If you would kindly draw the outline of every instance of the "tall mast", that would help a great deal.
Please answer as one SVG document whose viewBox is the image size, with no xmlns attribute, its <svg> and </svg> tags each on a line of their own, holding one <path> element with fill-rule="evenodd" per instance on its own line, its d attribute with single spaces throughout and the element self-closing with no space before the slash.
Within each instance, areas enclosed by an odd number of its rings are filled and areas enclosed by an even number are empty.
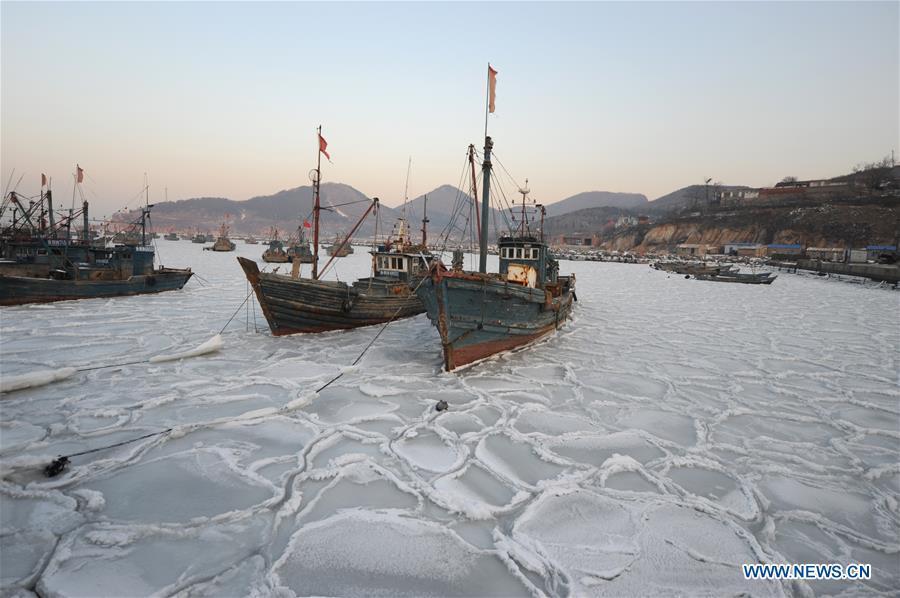
<svg viewBox="0 0 900 598">
<path fill-rule="evenodd" d="M 422 244 L 424 248 L 427 248 L 427 224 L 429 221 L 427 217 L 427 195 L 425 195 L 423 199 L 423 208 L 422 231 Z"/>
<path fill-rule="evenodd" d="M 320 199 L 319 190 L 320 192 L 321 152 L 321 125 L 319 125 L 318 130 L 317 146 L 319 151 L 317 151 L 317 163 L 316 172 L 313 183 L 314 189 L 314 204 L 313 208 L 314 216 L 314 228 L 313 251 L 314 257 L 312 271 L 313 280 L 318 279 L 318 259 L 319 237 Z"/>
<path fill-rule="evenodd" d="M 409 158 L 404 193 L 404 202 L 402 208 L 402 217 L 405 221 L 406 217 L 406 211 L 408 200 L 408 186 L 411 168 L 411 155 Z"/>
<path fill-rule="evenodd" d="M 487 263 L 487 248 L 490 196 L 491 152 L 493 143 L 490 137 L 485 136 L 484 156 L 482 164 L 483 176 L 483 189 L 481 211 L 480 257 L 479 266 L 479 272 L 486 273 Z"/>
<path fill-rule="evenodd" d="M 472 190 L 474 202 L 477 234 L 478 234 L 480 245 L 481 233 L 481 229 L 479 212 L 478 207 L 477 185 L 476 180 L 474 158 L 474 144 L 469 144 L 469 159 L 471 171 L 472 185 Z"/>
</svg>

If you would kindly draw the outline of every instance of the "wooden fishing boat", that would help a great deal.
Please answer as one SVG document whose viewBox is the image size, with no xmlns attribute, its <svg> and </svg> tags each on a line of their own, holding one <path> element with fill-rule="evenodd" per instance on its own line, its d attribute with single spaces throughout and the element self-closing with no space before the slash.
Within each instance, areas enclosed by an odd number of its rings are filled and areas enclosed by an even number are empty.
<svg viewBox="0 0 900 598">
<path fill-rule="evenodd" d="M 297 239 L 289 243 L 287 254 L 291 262 L 306 263 L 313 263 L 315 257 L 310 247 L 310 243 L 306 236 L 304 228 L 309 222 L 305 222 L 298 228 L 297 235 Z"/>
<path fill-rule="evenodd" d="M 263 261 L 270 263 L 286 263 L 290 261 L 290 258 L 285 250 L 284 250 L 282 241 L 278 239 L 278 232 L 277 228 L 273 227 L 270 233 L 270 240 L 268 244 L 268 248 L 263 252 L 262 257 Z"/>
<path fill-rule="evenodd" d="M 336 235 L 334 243 L 326 248 L 326 251 L 329 256 L 338 257 L 346 257 L 354 252 L 351 244 L 342 244 L 340 240 L 340 236 Z"/>
<path fill-rule="evenodd" d="M 423 313 L 424 306 L 412 290 L 428 269 L 431 258 L 424 246 L 416 246 L 402 238 L 375 248 L 372 252 L 373 276 L 348 283 L 321 279 L 337 255 L 349 244 L 352 236 L 366 217 L 378 208 L 378 199 L 374 198 L 368 208 L 347 236 L 339 243 L 333 256 L 320 271 L 318 267 L 321 154 L 326 150 L 320 127 L 318 133 L 320 151 L 317 168 L 310 172 L 314 190 L 313 227 L 313 256 L 311 277 L 300 277 L 299 262 L 295 262 L 291 274 L 261 272 L 255 261 L 239 257 L 239 262 L 256 295 L 273 335 L 278 336 L 299 333 L 313 333 L 378 324 Z"/>
<path fill-rule="evenodd" d="M 219 252 L 227 252 L 234 251 L 236 247 L 235 243 L 230 240 L 228 236 L 228 228 L 226 223 L 221 224 L 219 235 L 212 246 L 203 249 Z"/>
<path fill-rule="evenodd" d="M 516 230 L 498 239 L 499 259 L 499 272 L 487 273 L 488 237 L 488 223 L 490 216 L 490 200 L 492 139 L 486 135 L 482 162 L 483 184 L 479 240 L 480 260 L 478 273 L 462 270 L 461 249 L 452 269 L 447 269 L 437 260 L 430 269 L 429 275 L 416 291 L 425 306 L 427 315 L 440 334 L 444 360 L 444 368 L 448 371 L 480 360 L 500 352 L 523 346 L 552 333 L 564 323 L 570 314 L 575 296 L 575 275 L 563 276 L 558 275 L 558 265 L 543 240 L 543 229 L 538 237 L 529 230 L 526 209 L 528 189 L 522 189 L 522 213 Z M 474 148 L 470 145 L 469 152 L 474 192 Z M 497 73 L 489 68 L 489 78 Z"/>
<path fill-rule="evenodd" d="M 22 223 L 14 219 L 13 229 L 3 231 L 0 252 L 0 305 L 17 305 L 27 303 L 145 294 L 181 289 L 192 276 L 190 268 L 182 269 L 154 267 L 155 250 L 148 242 L 146 227 L 151 205 L 142 209 L 140 223 L 139 244 L 109 246 L 91 241 L 89 231 L 88 202 L 83 200 L 81 211 L 62 218 L 58 225 L 52 215 L 52 193 L 48 188 L 40 203 L 47 200 L 50 216 L 50 227 L 35 226 L 27 214 Z M 80 240 L 72 237 L 71 230 L 73 219 L 83 215 L 83 228 Z M 19 202 L 13 193 L 13 204 Z"/>
<path fill-rule="evenodd" d="M 697 280 L 749 284 L 771 284 L 778 276 L 769 272 L 753 273 L 727 272 L 718 274 L 701 274 L 695 276 Z"/>
</svg>

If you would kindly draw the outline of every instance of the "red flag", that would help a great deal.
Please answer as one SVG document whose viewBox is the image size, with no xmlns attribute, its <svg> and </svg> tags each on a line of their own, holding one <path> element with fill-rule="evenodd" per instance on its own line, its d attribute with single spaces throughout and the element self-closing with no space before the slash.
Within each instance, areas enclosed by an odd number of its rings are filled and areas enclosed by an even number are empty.
<svg viewBox="0 0 900 598">
<path fill-rule="evenodd" d="M 311 224 L 306 220 L 304 220 L 303 225 L 306 228 L 311 228 Z"/>
<path fill-rule="evenodd" d="M 41 187 L 47 186 L 47 178 L 46 174 L 41 173 Z"/>
<path fill-rule="evenodd" d="M 78 183 L 82 183 L 84 179 L 84 172 L 80 165 L 76 165 L 77 169 L 76 182 Z"/>
<path fill-rule="evenodd" d="M 495 109 L 495 105 L 496 77 L 498 73 L 489 63 L 488 68 L 489 94 L 489 112 L 494 113 Z"/>
<path fill-rule="evenodd" d="M 330 160 L 330 156 L 328 152 L 326 150 L 328 145 L 325 139 L 319 133 L 318 138 L 319 136 L 319 140 L 320 152 L 321 152 L 325 155 L 328 160 Z"/>
</svg>

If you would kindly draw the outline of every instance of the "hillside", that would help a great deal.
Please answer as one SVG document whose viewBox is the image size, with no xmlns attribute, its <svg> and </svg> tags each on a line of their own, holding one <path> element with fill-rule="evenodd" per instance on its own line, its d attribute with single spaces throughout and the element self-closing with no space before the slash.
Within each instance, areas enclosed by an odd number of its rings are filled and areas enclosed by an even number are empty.
<svg viewBox="0 0 900 598">
<path fill-rule="evenodd" d="M 610 219 L 617 219 L 619 216 L 630 213 L 626 210 L 614 207 L 597 207 L 584 209 L 546 218 L 544 224 L 544 231 L 545 237 L 552 237 L 590 231 L 601 231 L 607 224 Z"/>
<path fill-rule="evenodd" d="M 677 211 L 687 208 L 698 209 L 708 204 L 708 200 L 712 200 L 718 191 L 727 190 L 746 189 L 750 187 L 736 185 L 689 185 L 651 201 L 646 208 L 650 212 L 660 214 L 667 212 Z"/>
<path fill-rule="evenodd" d="M 646 210 L 650 203 L 645 195 L 636 193 L 620 193 L 601 191 L 591 191 L 577 194 L 557 202 L 546 205 L 547 216 L 557 216 L 589 208 L 601 208 L 605 207 L 638 210 Z"/>
<path fill-rule="evenodd" d="M 739 210 L 717 211 L 699 215 L 667 218 L 648 226 L 633 227 L 618 232 L 604 241 L 601 246 L 609 250 L 648 252 L 670 251 L 682 243 L 691 243 L 721 245 L 730 242 L 736 242 L 801 244 L 806 247 L 827 247 L 858 248 L 873 244 L 897 244 L 900 219 L 900 203 L 896 198 L 885 197 L 843 202 L 833 202 L 803 206 L 771 206 L 747 207 Z"/>
<path fill-rule="evenodd" d="M 302 223 L 304 218 L 311 218 L 313 198 L 312 186 L 303 186 L 266 196 L 258 196 L 241 202 L 224 198 L 196 198 L 155 204 L 151 215 L 154 230 L 159 231 L 173 230 L 185 233 L 198 231 L 214 232 L 226 219 L 233 233 L 264 236 L 271 227 L 275 226 L 284 233 L 289 233 Z M 321 203 L 324 209 L 320 218 L 322 234 L 326 236 L 349 231 L 369 205 L 369 198 L 351 186 L 338 183 L 323 183 L 321 189 Z M 393 222 L 399 214 L 387 206 L 381 206 L 382 222 Z M 374 234 L 374 220 L 368 217 L 361 227 L 358 235 L 364 236 Z M 132 221 L 138 216 L 137 211 L 119 216 L 118 221 Z"/>
</svg>

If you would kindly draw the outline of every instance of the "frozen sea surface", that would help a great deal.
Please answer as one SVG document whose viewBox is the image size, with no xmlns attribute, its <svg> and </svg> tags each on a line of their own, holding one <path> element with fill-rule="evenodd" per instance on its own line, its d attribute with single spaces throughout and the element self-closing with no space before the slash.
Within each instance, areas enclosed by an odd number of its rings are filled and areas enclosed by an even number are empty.
<svg viewBox="0 0 900 598">
<path fill-rule="evenodd" d="M 900 582 L 900 425 L 898 292 L 783 273 L 772 286 L 719 285 L 685 279 L 635 265 L 563 262 L 560 270 L 577 273 L 579 302 L 572 323 L 544 342 L 455 374 L 442 373 L 439 338 L 424 315 L 392 324 L 358 365 L 317 396 L 312 391 L 352 362 L 378 329 L 273 338 L 257 307 L 241 309 L 224 333 L 223 351 L 178 362 L 132 365 L 84 372 L 52 385 L 1 396 L 0 406 L 0 594 L 57 596 L 428 595 L 642 596 L 665 595 L 896 595 Z M 183 290 L 160 295 L 3 308 L 0 353 L 3 376 L 43 369 L 131 361 L 193 348 L 219 331 L 249 291 L 233 253 L 205 252 L 189 242 L 158 242 L 164 264 L 192 266 L 200 275 Z M 865 581 L 768 582 L 743 580 L 741 563 L 871 563 L 872 579 Z M 56 456 L 101 447 L 171 427 L 175 432 L 75 458 L 64 475 L 46 480 L 40 468 Z M 361 249 L 338 263 L 335 275 L 346 281 L 367 273 L 369 256 Z M 238 244 L 238 254 L 257 258 L 263 248 Z M 448 400 L 448 412 L 433 410 L 439 399 Z"/>
</svg>

